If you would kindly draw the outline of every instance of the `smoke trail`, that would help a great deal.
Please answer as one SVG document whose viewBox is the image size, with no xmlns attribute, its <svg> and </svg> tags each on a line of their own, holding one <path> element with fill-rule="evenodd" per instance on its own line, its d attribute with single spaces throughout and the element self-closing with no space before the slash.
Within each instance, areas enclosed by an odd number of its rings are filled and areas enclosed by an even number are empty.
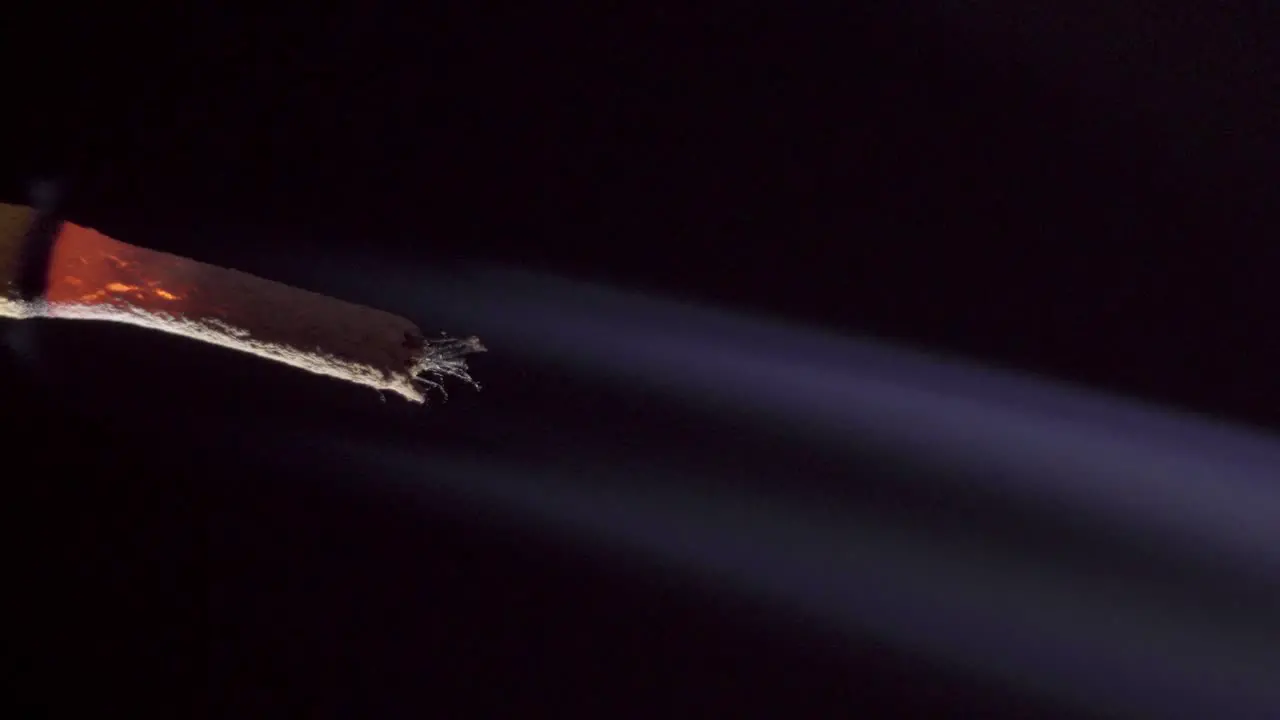
<svg viewBox="0 0 1280 720">
<path fill-rule="evenodd" d="M 872 344 L 568 282 L 507 271 L 485 271 L 453 280 L 433 279 L 414 290 L 412 300 L 454 324 L 471 327 L 503 344 L 504 349 L 701 403 L 713 402 L 772 426 L 793 428 L 811 441 L 838 446 L 854 435 L 945 466 L 970 468 L 995 491 L 1060 503 L 1126 529 L 1154 533 L 1160 540 L 1270 578 L 1280 577 L 1280 500 L 1280 443 L 1259 434 L 1072 388 Z"/>
<path fill-rule="evenodd" d="M 374 272 L 383 304 L 418 309 L 416 317 L 475 329 L 497 352 L 615 381 L 625 387 L 752 419 L 762 432 L 789 433 L 793 444 L 832 451 L 874 445 L 923 468 L 900 483 L 950 487 L 954 496 L 1013 497 L 1030 501 L 1029 520 L 1061 516 L 1107 539 L 1114 550 L 1145 548 L 1138 556 L 1180 565 L 1191 578 L 1208 566 L 1218 578 L 1196 598 L 1165 596 L 1142 579 L 1101 572 L 1106 556 L 1082 567 L 1047 561 L 1020 547 L 991 548 L 962 533 L 913 528 L 865 508 L 798 492 L 804 478 L 776 477 L 768 491 L 750 483 L 706 482 L 715 469 L 683 467 L 653 447 L 601 460 L 588 470 L 574 463 L 497 462 L 489 454 L 446 458 L 376 442 L 362 445 L 333 440 L 360 467 L 382 467 L 403 493 L 429 492 L 430 502 L 454 501 L 501 508 L 542 531 L 571 532 L 588 548 L 605 541 L 725 587 L 764 597 L 855 634 L 860 632 L 1095 710 L 1159 717 L 1280 717 L 1280 444 L 1270 437 L 1057 384 L 798 328 L 526 273 L 489 270 L 434 277 Z M 847 482 L 857 484 L 866 468 L 849 462 Z"/>
<path fill-rule="evenodd" d="M 807 502 L 780 503 L 776 497 L 699 491 L 705 478 L 675 475 L 671 467 L 638 468 L 635 463 L 588 473 L 506 466 L 482 460 L 435 457 L 381 447 L 348 444 L 333 439 L 361 469 L 380 468 L 376 476 L 396 483 L 398 492 L 432 503 L 451 502 L 501 509 L 533 529 L 573 536 L 581 547 L 618 550 L 659 561 L 713 585 L 771 601 L 856 637 L 869 633 L 896 646 L 959 665 L 1084 708 L 1164 717 L 1199 716 L 1260 717 L 1260 709 L 1280 709 L 1280 686 L 1276 686 L 1280 649 L 1262 631 L 1280 628 L 1276 618 L 1256 624 L 1197 614 L 1150 597 L 1137 588 L 1035 564 L 1028 557 L 998 557 L 958 541 L 942 544 L 855 511 L 827 509 Z"/>
</svg>

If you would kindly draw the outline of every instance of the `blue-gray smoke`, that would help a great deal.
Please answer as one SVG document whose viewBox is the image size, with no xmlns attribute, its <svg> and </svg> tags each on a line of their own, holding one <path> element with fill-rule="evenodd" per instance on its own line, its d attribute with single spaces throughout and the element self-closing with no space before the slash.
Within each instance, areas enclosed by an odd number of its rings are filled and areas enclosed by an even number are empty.
<svg viewBox="0 0 1280 720">
<path fill-rule="evenodd" d="M 751 595 L 854 636 L 866 635 L 1089 710 L 1135 717 L 1190 718 L 1280 718 L 1280 442 L 1258 433 L 1041 380 L 800 328 L 528 273 L 489 269 L 434 276 L 343 262 L 342 273 L 316 263 L 312 287 L 407 314 L 428 327 L 479 335 L 494 354 L 612 381 L 646 394 L 716 411 L 815 452 L 855 454 L 867 446 L 915 464 L 921 472 L 896 476 L 904 495 L 918 491 L 1004 503 L 1006 513 L 1061 520 L 1116 550 L 1203 580 L 1203 587 L 1184 588 L 1108 571 L 1106 558 L 1083 564 L 979 540 L 988 514 L 977 508 L 971 532 L 922 528 L 841 497 L 800 492 L 805 478 L 779 476 L 769 485 L 734 481 L 733 472 L 673 461 L 656 448 L 535 463 L 499 459 L 500 453 L 428 450 L 408 444 L 336 438 L 323 450 L 391 481 L 386 489 L 434 503 L 453 502 L 500 509 L 516 522 L 661 563 L 715 586 Z M 848 484 L 864 482 L 868 466 L 849 464 Z M 453 404 L 428 412 L 455 413 Z"/>
</svg>

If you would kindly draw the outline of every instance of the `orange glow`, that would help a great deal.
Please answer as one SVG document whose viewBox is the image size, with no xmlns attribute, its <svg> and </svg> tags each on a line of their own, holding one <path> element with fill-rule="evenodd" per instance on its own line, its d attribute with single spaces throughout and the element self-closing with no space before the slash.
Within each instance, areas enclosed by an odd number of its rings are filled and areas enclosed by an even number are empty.
<svg viewBox="0 0 1280 720">
<path fill-rule="evenodd" d="M 52 318 L 108 321 L 149 328 L 217 345 L 334 378 L 400 394 L 414 403 L 425 402 L 425 388 L 438 386 L 432 378 L 457 377 L 469 381 L 461 356 L 482 349 L 474 340 L 457 342 L 459 350 L 429 353 L 420 329 L 408 320 L 392 314 L 269 281 L 250 274 L 120 242 L 97 231 L 68 222 L 61 225 L 51 250 L 44 301 L 36 311 Z"/>
<path fill-rule="evenodd" d="M 126 304 L 146 309 L 174 310 L 185 307 L 187 295 L 181 286 L 186 275 L 183 259 L 164 253 L 154 252 L 123 243 L 94 230 L 65 222 L 54 246 L 49 269 L 49 285 L 45 297 L 52 304 Z"/>
</svg>

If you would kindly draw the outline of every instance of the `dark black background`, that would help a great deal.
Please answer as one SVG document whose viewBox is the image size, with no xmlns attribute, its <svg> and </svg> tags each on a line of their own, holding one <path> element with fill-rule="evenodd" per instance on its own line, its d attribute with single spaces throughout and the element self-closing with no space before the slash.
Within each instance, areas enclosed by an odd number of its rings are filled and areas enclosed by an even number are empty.
<svg viewBox="0 0 1280 720">
<path fill-rule="evenodd" d="M 576 13 L 363 1 L 238 11 L 215 3 L 24 18 L 9 51 L 5 199 L 23 201 L 28 180 L 52 175 L 68 182 L 67 217 L 127 241 L 265 273 L 320 249 L 373 248 L 412 267 L 486 260 L 597 280 L 967 355 L 1265 427 L 1278 421 L 1274 324 L 1278 187 L 1276 12 L 1264 3 L 1100 3 L 905 2 L 843 9 L 661 8 Z M 282 370 L 126 330 L 43 328 L 40 343 L 64 382 L 30 381 L 14 360 L 7 400 L 29 418 L 8 442 L 19 456 L 11 479 L 34 606 L 58 611 L 36 631 L 29 668 L 36 702 L 183 699 L 181 714 L 235 715 L 311 704 L 307 713 L 412 716 L 526 704 L 614 709 L 773 707 L 800 715 L 822 708 L 1031 712 L 1016 698 L 877 647 L 828 649 L 821 628 L 801 628 L 638 572 L 621 572 L 481 518 L 401 512 L 323 481 L 326 471 L 243 445 L 220 428 L 349 423 L 352 433 L 402 432 L 408 423 L 427 423 L 438 443 L 482 442 L 490 416 L 573 424 L 597 390 L 557 377 L 555 410 L 537 388 L 457 395 L 449 426 Z M 476 360 L 474 372 L 491 386 L 524 372 L 497 353 Z M 265 401 L 245 387 L 270 384 Z"/>
</svg>

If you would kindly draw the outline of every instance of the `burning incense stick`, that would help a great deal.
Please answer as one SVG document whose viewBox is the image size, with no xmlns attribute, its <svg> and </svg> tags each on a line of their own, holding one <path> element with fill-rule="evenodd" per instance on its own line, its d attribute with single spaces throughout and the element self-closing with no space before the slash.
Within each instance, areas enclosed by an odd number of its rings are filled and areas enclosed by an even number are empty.
<svg viewBox="0 0 1280 720">
<path fill-rule="evenodd" d="M 446 376 L 474 384 L 466 370 L 465 355 L 485 350 L 477 339 L 428 339 L 414 323 L 396 315 L 264 279 L 249 274 L 123 243 L 99 232 L 68 222 L 41 227 L 42 216 L 31 208 L 0 204 L 0 317 L 18 318 L 41 317 L 98 320 L 125 323 L 177 334 L 277 361 L 311 372 L 398 394 L 412 402 L 425 403 L 427 389 L 438 388 Z"/>
</svg>

